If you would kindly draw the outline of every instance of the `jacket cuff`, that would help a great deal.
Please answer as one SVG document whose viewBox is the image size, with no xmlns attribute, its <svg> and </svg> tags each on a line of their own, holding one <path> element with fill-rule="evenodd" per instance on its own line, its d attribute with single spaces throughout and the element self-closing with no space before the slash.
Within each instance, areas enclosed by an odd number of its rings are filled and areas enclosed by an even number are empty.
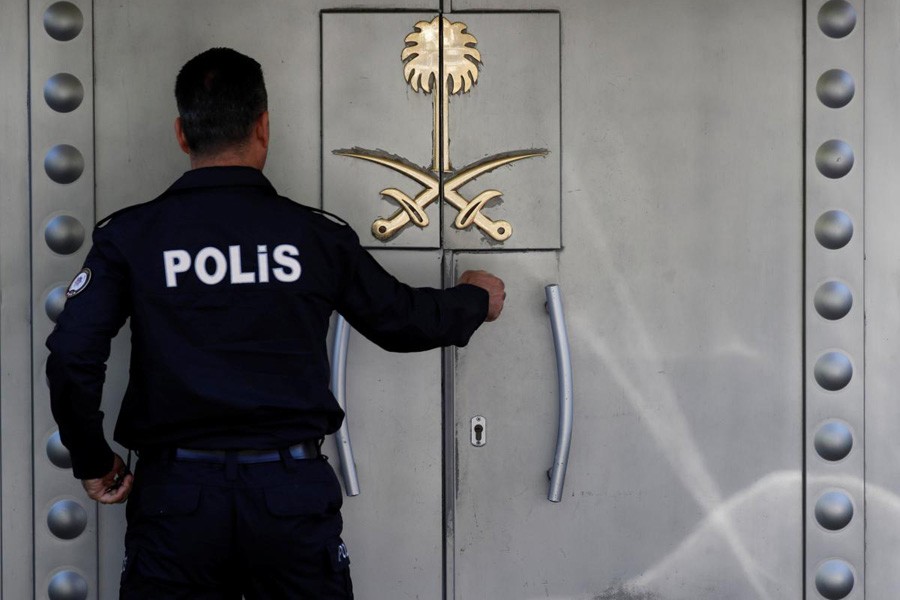
<svg viewBox="0 0 900 600">
<path fill-rule="evenodd" d="M 474 307 L 478 323 L 476 327 L 481 325 L 487 317 L 489 308 L 490 295 L 484 288 L 471 284 L 460 284 L 455 287 L 463 291 L 472 299 L 469 305 Z"/>
<path fill-rule="evenodd" d="M 100 443 L 95 444 L 91 447 L 82 448 L 77 451 L 70 451 L 72 462 L 73 475 L 78 479 L 99 479 L 111 472 L 113 468 L 116 456 L 105 440 Z"/>
<path fill-rule="evenodd" d="M 452 288 L 458 300 L 457 309 L 460 318 L 459 323 L 467 323 L 455 331 L 451 344 L 460 347 L 465 347 L 473 334 L 484 322 L 487 316 L 489 308 L 489 293 L 483 288 L 470 284 L 460 284 Z"/>
</svg>

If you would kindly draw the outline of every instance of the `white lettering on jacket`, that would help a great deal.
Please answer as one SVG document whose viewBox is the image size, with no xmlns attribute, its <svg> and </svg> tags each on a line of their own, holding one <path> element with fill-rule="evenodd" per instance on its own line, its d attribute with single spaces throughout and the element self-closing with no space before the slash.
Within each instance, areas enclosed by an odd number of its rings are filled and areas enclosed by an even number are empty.
<svg viewBox="0 0 900 600">
<path fill-rule="evenodd" d="M 163 263 L 166 286 L 170 288 L 178 288 L 179 276 L 192 270 L 198 279 L 206 285 L 215 285 L 222 282 L 228 275 L 230 284 L 269 283 L 271 274 L 278 281 L 288 283 L 298 281 L 302 270 L 299 258 L 300 253 L 297 247 L 291 244 L 282 244 L 275 247 L 270 256 L 266 245 L 257 245 L 255 271 L 248 264 L 246 271 L 241 259 L 241 247 L 237 245 L 229 245 L 226 252 L 214 247 L 206 247 L 198 251 L 193 258 L 188 251 L 181 249 L 167 250 L 163 252 Z M 270 259 L 277 266 L 270 268 Z"/>
</svg>

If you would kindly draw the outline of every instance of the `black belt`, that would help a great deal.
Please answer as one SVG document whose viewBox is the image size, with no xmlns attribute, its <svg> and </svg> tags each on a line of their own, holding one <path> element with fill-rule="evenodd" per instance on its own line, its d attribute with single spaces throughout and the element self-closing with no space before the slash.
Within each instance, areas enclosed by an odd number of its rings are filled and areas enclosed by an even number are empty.
<svg viewBox="0 0 900 600">
<path fill-rule="evenodd" d="M 174 460 L 219 463 L 227 463 L 230 456 L 234 456 L 235 462 L 247 464 L 273 462 L 282 460 L 282 452 L 278 450 L 214 450 L 178 448 L 174 450 Z M 312 441 L 307 441 L 286 448 L 285 453 L 295 459 L 311 459 L 319 456 L 319 444 Z"/>
</svg>

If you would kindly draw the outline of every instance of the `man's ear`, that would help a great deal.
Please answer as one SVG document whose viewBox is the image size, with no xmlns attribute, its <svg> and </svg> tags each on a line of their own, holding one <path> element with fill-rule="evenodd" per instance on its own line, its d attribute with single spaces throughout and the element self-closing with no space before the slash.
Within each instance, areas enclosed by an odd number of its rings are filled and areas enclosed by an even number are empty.
<svg viewBox="0 0 900 600">
<path fill-rule="evenodd" d="M 257 120 L 255 127 L 255 134 L 262 147 L 267 149 L 268 147 L 270 137 L 269 120 L 269 115 L 268 111 L 264 111 Z"/>
<path fill-rule="evenodd" d="M 177 117 L 174 122 L 175 132 L 176 138 L 180 147 L 182 151 L 189 155 L 191 154 L 190 146 L 184 133 L 182 121 L 181 117 Z"/>
</svg>

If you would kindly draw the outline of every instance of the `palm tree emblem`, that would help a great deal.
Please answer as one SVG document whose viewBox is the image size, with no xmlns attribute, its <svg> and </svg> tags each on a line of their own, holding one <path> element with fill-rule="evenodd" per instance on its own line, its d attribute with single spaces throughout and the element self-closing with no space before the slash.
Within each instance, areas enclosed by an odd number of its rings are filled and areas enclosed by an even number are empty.
<svg viewBox="0 0 900 600">
<path fill-rule="evenodd" d="M 383 196 L 396 202 L 401 207 L 390 218 L 378 218 L 372 225 L 372 233 L 378 240 L 387 241 L 409 223 L 424 228 L 430 223 L 424 209 L 441 195 L 459 211 L 453 225 L 462 230 L 474 225 L 494 240 L 502 242 L 512 235 L 512 227 L 507 221 L 491 219 L 480 211 L 488 202 L 503 195 L 501 191 L 489 189 L 468 200 L 457 191 L 459 187 L 487 172 L 523 159 L 547 155 L 547 149 L 530 149 L 495 154 L 454 171 L 449 156 L 449 100 L 451 95 L 469 93 L 477 82 L 482 61 L 475 37 L 467 31 L 467 25 L 462 22 L 452 22 L 441 15 L 430 21 L 419 21 L 405 39 L 406 45 L 401 53 L 404 78 L 413 91 L 432 95 L 433 111 L 433 151 L 431 172 L 405 159 L 382 152 L 358 148 L 335 150 L 335 154 L 361 159 L 385 166 L 403 174 L 422 185 L 424 189 L 413 198 L 395 187 L 380 191 Z M 451 175 L 442 182 L 439 177 L 441 173 Z"/>
<path fill-rule="evenodd" d="M 468 93 L 477 81 L 482 54 L 475 48 L 477 39 L 467 32 L 466 25 L 460 22 L 452 23 L 444 17 L 436 17 L 430 22 L 417 22 L 413 31 L 404 39 L 408 46 L 401 52 L 401 59 L 404 63 L 403 76 L 414 92 L 433 93 L 434 120 L 433 125 L 433 156 L 432 171 L 451 170 L 449 155 L 449 95 Z M 440 61 L 441 48 L 440 39 L 443 43 L 443 78 L 441 74 Z M 439 80 L 443 88 L 438 92 L 434 89 Z"/>
</svg>

